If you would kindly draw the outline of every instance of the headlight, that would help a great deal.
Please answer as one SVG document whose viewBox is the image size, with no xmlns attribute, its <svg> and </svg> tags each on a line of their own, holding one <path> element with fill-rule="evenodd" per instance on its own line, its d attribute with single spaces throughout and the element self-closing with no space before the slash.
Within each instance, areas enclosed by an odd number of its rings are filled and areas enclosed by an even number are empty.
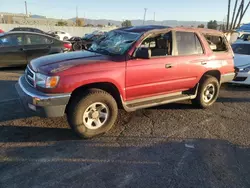
<svg viewBox="0 0 250 188">
<path fill-rule="evenodd" d="M 242 69 L 240 69 L 240 72 L 249 72 L 250 70 L 250 66 L 246 67 Z"/>
<path fill-rule="evenodd" d="M 44 88 L 55 88 L 57 85 L 59 81 L 59 76 L 48 76 L 38 73 L 36 73 L 35 80 L 35 87 L 38 86 Z"/>
</svg>

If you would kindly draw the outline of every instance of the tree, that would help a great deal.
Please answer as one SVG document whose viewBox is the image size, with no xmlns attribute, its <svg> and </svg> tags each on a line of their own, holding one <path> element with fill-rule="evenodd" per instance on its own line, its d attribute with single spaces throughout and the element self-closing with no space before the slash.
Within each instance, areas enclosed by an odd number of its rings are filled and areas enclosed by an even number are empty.
<svg viewBox="0 0 250 188">
<path fill-rule="evenodd" d="M 67 26 L 69 24 L 65 21 L 61 20 L 57 22 L 56 26 Z"/>
<path fill-rule="evenodd" d="M 108 26 L 112 26 L 113 25 L 109 22 L 108 21 Z"/>
<path fill-rule="evenodd" d="M 218 25 L 217 21 L 216 20 L 212 20 L 207 23 L 207 28 L 210 29 L 217 29 Z"/>
<path fill-rule="evenodd" d="M 124 21 L 123 21 L 121 25 L 123 26 L 121 27 L 128 27 L 132 26 L 132 24 L 130 20 L 126 20 Z"/>
<path fill-rule="evenodd" d="M 105 26 L 101 24 L 97 24 L 97 27 L 103 27 Z"/>
<path fill-rule="evenodd" d="M 88 24 L 84 25 L 84 27 L 94 27 L 94 25 L 92 24 Z"/>
<path fill-rule="evenodd" d="M 82 19 L 76 18 L 76 26 L 83 27 L 84 25 L 84 20 Z"/>
<path fill-rule="evenodd" d="M 198 28 L 205 28 L 205 25 L 204 24 L 200 24 L 199 26 L 198 24 Z"/>
</svg>

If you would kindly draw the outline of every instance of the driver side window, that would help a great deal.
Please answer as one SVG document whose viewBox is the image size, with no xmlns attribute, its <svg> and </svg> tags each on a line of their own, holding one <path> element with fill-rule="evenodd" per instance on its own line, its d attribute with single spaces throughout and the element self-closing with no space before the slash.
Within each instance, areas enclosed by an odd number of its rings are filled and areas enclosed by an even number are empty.
<svg viewBox="0 0 250 188">
<path fill-rule="evenodd" d="M 149 37 L 144 40 L 141 44 L 139 48 L 143 50 L 148 50 L 151 55 L 151 57 L 155 57 L 170 56 L 172 55 L 172 34 L 173 33 L 169 32 L 164 34 L 159 34 L 152 36 Z"/>
</svg>

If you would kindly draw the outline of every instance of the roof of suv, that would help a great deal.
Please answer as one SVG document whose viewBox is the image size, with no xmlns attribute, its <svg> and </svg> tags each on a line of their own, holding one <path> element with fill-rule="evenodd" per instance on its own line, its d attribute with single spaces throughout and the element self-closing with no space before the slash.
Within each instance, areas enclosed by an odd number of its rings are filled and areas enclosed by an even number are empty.
<svg viewBox="0 0 250 188">
<path fill-rule="evenodd" d="M 153 25 L 144 25 L 146 26 L 142 25 L 144 26 L 138 26 L 124 27 L 116 29 L 117 30 L 130 32 L 139 33 L 143 33 L 151 30 L 160 29 L 165 29 L 170 28 L 169 26 Z"/>
<path fill-rule="evenodd" d="M 198 32 L 210 34 L 221 34 L 223 33 L 217 30 L 203 28 L 185 27 L 173 27 L 173 28 L 168 26 L 154 25 L 146 25 L 144 26 L 138 26 L 126 27 L 115 29 L 117 30 L 129 32 L 142 33 L 151 32 L 149 31 L 158 30 L 158 31 L 163 30 L 170 29 L 170 28 L 176 31 L 181 31 Z"/>
</svg>

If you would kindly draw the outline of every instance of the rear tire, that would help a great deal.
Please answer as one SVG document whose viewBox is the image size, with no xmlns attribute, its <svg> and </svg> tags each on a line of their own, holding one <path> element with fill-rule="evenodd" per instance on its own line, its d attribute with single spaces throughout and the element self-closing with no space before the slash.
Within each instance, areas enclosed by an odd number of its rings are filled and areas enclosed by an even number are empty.
<svg viewBox="0 0 250 188">
<path fill-rule="evenodd" d="M 198 90 L 197 97 L 194 99 L 192 101 L 193 104 L 200 108 L 207 108 L 214 104 L 216 101 L 218 97 L 219 93 L 220 85 L 218 81 L 215 77 L 207 75 L 201 81 Z"/>
<path fill-rule="evenodd" d="M 118 113 L 118 109 L 117 104 L 114 98 L 108 93 L 102 90 L 95 89 L 88 90 L 81 96 L 74 98 L 71 100 L 67 110 L 67 118 L 69 123 L 71 127 L 80 137 L 85 138 L 91 138 L 101 134 L 103 134 L 110 130 L 115 123 Z"/>
<path fill-rule="evenodd" d="M 75 42 L 72 47 L 74 51 L 77 51 L 82 50 L 82 47 L 80 43 L 79 42 Z"/>
</svg>

